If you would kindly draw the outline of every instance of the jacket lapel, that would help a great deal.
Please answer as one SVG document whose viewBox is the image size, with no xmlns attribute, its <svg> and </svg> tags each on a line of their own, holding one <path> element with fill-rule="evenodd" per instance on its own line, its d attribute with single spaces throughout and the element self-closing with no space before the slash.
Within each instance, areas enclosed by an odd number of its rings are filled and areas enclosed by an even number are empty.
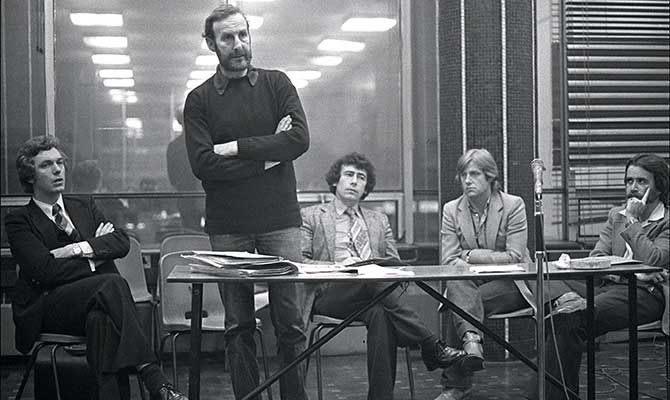
<svg viewBox="0 0 670 400">
<path fill-rule="evenodd" d="M 64 198 L 64 205 L 69 217 L 77 230 L 81 236 L 82 239 L 87 238 L 91 236 L 91 229 L 94 232 L 95 227 L 92 228 L 90 224 L 91 219 L 87 218 L 88 212 L 87 208 L 81 206 L 81 203 L 75 202 L 68 199 Z"/>
<path fill-rule="evenodd" d="M 500 193 L 496 192 L 491 196 L 491 200 L 489 206 L 486 225 L 486 236 L 488 247 L 495 246 L 498 233 L 500 225 L 502 219 L 503 207 L 502 197 Z"/>
<path fill-rule="evenodd" d="M 37 230 L 42 237 L 44 242 L 47 247 L 55 246 L 58 242 L 57 236 L 59 231 L 55 223 L 48 218 L 35 202 L 31 199 L 28 204 L 27 207 L 29 214 Z"/>
<path fill-rule="evenodd" d="M 464 239 L 467 244 L 469 249 L 473 249 L 477 248 L 476 240 L 473 226 L 472 225 L 472 220 L 468 209 L 467 200 L 466 196 L 462 196 L 460 201 L 458 205 L 458 215 L 457 220 L 461 230 Z"/>
<path fill-rule="evenodd" d="M 323 229 L 328 251 L 329 253 L 327 259 L 334 260 L 335 251 L 336 221 L 336 212 L 335 207 L 333 201 L 321 207 L 322 212 L 320 215 L 320 220 L 321 228 Z"/>
</svg>

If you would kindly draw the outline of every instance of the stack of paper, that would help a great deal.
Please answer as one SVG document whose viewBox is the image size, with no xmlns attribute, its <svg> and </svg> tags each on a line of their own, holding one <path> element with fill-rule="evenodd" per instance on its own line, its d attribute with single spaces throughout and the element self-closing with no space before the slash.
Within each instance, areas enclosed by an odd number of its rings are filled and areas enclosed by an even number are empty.
<svg viewBox="0 0 670 400">
<path fill-rule="evenodd" d="M 297 273 L 298 269 L 296 265 L 289 261 L 277 256 L 264 255 L 245 252 L 229 251 L 193 251 L 180 255 L 184 258 L 197 261 L 197 263 L 191 263 L 190 266 L 192 271 L 225 276 L 274 276 L 292 274 Z"/>
</svg>

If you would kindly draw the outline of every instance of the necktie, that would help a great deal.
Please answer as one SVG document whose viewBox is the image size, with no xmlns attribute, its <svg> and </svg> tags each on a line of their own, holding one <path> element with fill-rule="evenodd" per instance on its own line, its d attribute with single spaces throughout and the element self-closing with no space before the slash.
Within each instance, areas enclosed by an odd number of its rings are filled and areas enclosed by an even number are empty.
<svg viewBox="0 0 670 400">
<path fill-rule="evenodd" d="M 77 231 L 71 223 L 63 216 L 62 209 L 58 204 L 54 204 L 52 208 L 52 214 L 54 218 L 55 222 L 59 229 L 65 232 L 69 236 L 71 240 L 76 241 L 79 235 Z"/>
<path fill-rule="evenodd" d="M 368 234 L 363 225 L 363 221 L 357 215 L 353 208 L 349 208 L 345 211 L 350 218 L 350 236 L 355 249 L 359 257 L 363 260 L 369 259 L 371 255 L 371 251 Z"/>
</svg>

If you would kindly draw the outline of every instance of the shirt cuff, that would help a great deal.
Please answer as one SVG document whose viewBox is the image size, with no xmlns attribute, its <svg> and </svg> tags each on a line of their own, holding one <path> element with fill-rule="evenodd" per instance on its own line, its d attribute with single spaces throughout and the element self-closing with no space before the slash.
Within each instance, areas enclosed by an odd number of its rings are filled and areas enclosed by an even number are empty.
<svg viewBox="0 0 670 400">
<path fill-rule="evenodd" d="M 78 243 L 83 253 L 83 257 L 89 258 L 93 258 L 94 254 L 94 252 L 89 242 L 85 241 L 83 241 Z"/>
<path fill-rule="evenodd" d="M 90 259 L 87 259 L 88 262 L 91 270 L 92 272 L 96 272 L 96 268 L 95 261 L 89 258 Z"/>
</svg>

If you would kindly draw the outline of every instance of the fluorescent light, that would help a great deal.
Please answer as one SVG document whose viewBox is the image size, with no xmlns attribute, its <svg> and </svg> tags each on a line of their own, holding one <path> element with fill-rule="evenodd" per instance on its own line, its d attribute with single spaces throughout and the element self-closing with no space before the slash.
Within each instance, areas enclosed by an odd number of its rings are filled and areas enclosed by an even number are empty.
<svg viewBox="0 0 670 400">
<path fill-rule="evenodd" d="M 381 32 L 388 31 L 396 25 L 396 20 L 387 18 L 349 18 L 341 27 L 341 31 L 358 32 Z"/>
<path fill-rule="evenodd" d="M 195 60 L 196 65 L 203 66 L 214 66 L 220 64 L 216 55 L 200 55 L 196 57 L 196 62 Z"/>
<path fill-rule="evenodd" d="M 128 45 L 128 39 L 124 36 L 87 36 L 82 39 L 86 45 L 94 47 L 111 48 L 126 48 Z"/>
<path fill-rule="evenodd" d="M 200 85 L 203 81 L 203 80 L 192 79 L 187 81 L 186 86 L 188 89 L 192 89 Z"/>
<path fill-rule="evenodd" d="M 107 14 L 85 13 L 70 13 L 70 19 L 73 24 L 79 26 L 100 26 L 117 27 L 123 25 L 123 18 L 121 14 Z"/>
<path fill-rule="evenodd" d="M 112 96 L 112 100 L 117 103 L 123 103 L 125 100 L 125 96 L 122 94 L 113 94 Z"/>
<path fill-rule="evenodd" d="M 130 64 L 130 58 L 128 55 L 116 54 L 92 54 L 92 60 L 94 64 L 106 64 L 115 65 Z"/>
<path fill-rule="evenodd" d="M 133 87 L 134 85 L 134 79 L 104 79 L 103 81 L 103 85 L 107 87 Z"/>
<path fill-rule="evenodd" d="M 139 118 L 130 117 L 125 119 L 125 125 L 129 128 L 138 129 L 142 129 L 143 125 L 142 120 Z"/>
<path fill-rule="evenodd" d="M 246 17 L 249 24 L 250 31 L 251 30 L 256 30 L 260 28 L 263 24 L 264 20 L 264 18 L 260 16 L 248 15 Z"/>
<path fill-rule="evenodd" d="M 130 95 L 126 97 L 126 102 L 129 103 L 133 104 L 138 102 L 138 100 L 137 96 L 133 95 Z"/>
<path fill-rule="evenodd" d="M 215 74 L 215 71 L 209 70 L 195 70 L 190 73 L 189 78 L 195 80 L 205 80 L 209 78 L 214 74 Z"/>
<path fill-rule="evenodd" d="M 294 88 L 300 89 L 305 87 L 310 83 L 306 80 L 302 79 L 291 79 L 292 84 L 296 87 Z"/>
<path fill-rule="evenodd" d="M 317 49 L 322 51 L 347 52 L 358 52 L 362 51 L 365 47 L 365 43 L 361 42 L 357 42 L 344 40 L 332 39 L 325 39 L 318 45 Z"/>
<path fill-rule="evenodd" d="M 102 69 L 98 71 L 98 76 L 101 78 L 133 78 L 133 70 L 129 69 Z"/>
<path fill-rule="evenodd" d="M 318 65 L 321 66 L 335 66 L 340 64 L 343 60 L 343 58 L 339 56 L 322 56 L 320 57 L 316 57 L 311 59 L 312 64 Z"/>
<path fill-rule="evenodd" d="M 303 71 L 286 71 L 287 76 L 293 81 L 294 79 L 305 80 L 312 80 L 317 79 L 321 77 L 321 71 L 305 70 Z"/>
</svg>

